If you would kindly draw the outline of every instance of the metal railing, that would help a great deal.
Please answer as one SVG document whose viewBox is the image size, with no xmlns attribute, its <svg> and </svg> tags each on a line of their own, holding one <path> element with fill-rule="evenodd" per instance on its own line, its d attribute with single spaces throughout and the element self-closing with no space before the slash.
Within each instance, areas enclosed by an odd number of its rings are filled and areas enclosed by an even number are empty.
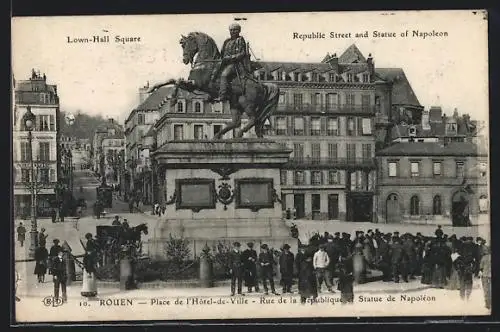
<svg viewBox="0 0 500 332">
<path fill-rule="evenodd" d="M 286 103 L 288 104 L 278 104 L 277 111 L 289 111 L 306 112 L 329 113 L 350 113 L 357 114 L 355 113 L 369 114 L 374 115 L 376 110 L 376 106 L 353 104 L 343 104 L 331 105 L 323 104 L 317 105 L 304 103 L 300 104 Z"/>
<path fill-rule="evenodd" d="M 291 157 L 286 165 L 286 166 L 293 167 L 310 167 L 314 166 L 333 167 L 375 167 L 375 158 L 362 157 L 348 158 L 315 158 L 307 157 L 303 158 Z"/>
</svg>

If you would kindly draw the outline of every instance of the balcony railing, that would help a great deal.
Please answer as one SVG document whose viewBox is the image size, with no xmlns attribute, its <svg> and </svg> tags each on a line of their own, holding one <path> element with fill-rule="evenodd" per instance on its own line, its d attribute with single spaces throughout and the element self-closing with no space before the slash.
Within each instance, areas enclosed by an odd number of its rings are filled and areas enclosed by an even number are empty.
<svg viewBox="0 0 500 332">
<path fill-rule="evenodd" d="M 428 176 L 411 176 L 405 177 L 401 176 L 395 177 L 388 177 L 387 175 L 377 180 L 379 185 L 445 185 L 458 186 L 462 185 L 464 179 L 461 177 Z M 488 177 L 473 176 L 475 177 L 467 177 L 466 184 L 482 184 L 487 185 L 488 181 Z"/>
<path fill-rule="evenodd" d="M 375 168 L 375 158 L 364 158 L 360 157 L 354 158 L 314 158 L 308 157 L 302 158 L 292 157 L 286 165 L 287 167 L 308 168 L 321 167 L 344 168 Z"/>
<path fill-rule="evenodd" d="M 375 115 L 375 106 L 371 106 L 354 104 L 345 104 L 331 105 L 323 104 L 319 105 L 307 104 L 298 104 L 288 103 L 286 104 L 278 104 L 277 109 L 279 111 L 290 111 L 317 113 L 339 113 L 366 114 Z"/>
</svg>

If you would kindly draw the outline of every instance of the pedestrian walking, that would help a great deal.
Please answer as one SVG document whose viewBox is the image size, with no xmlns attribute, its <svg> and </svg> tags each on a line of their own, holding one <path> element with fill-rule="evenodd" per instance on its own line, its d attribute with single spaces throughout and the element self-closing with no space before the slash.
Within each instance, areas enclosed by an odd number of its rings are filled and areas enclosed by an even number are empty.
<svg viewBox="0 0 500 332">
<path fill-rule="evenodd" d="M 66 284 L 67 282 L 66 263 L 63 257 L 63 253 L 62 250 L 58 252 L 57 256 L 53 258 L 52 267 L 51 271 L 53 276 L 54 288 L 54 297 L 57 301 L 59 298 L 59 293 L 61 289 L 62 295 L 62 299 L 63 303 L 67 302 Z"/>
<path fill-rule="evenodd" d="M 299 245 L 299 252 L 296 257 L 295 262 L 297 268 L 298 274 L 298 287 L 300 295 L 300 300 L 301 304 L 305 304 L 307 299 L 311 297 L 314 301 L 318 297 L 317 286 L 317 282 L 316 277 L 314 273 L 314 268 L 313 261 L 314 251 L 310 249 L 303 245 Z"/>
<path fill-rule="evenodd" d="M 281 277 L 281 281 L 283 292 L 283 294 L 288 293 L 292 293 L 291 287 L 292 287 L 294 267 L 294 254 L 290 252 L 290 246 L 287 244 L 283 244 L 283 250 L 280 256 L 279 263 Z"/>
<path fill-rule="evenodd" d="M 457 269 L 459 277 L 460 289 L 460 298 L 465 301 L 469 300 L 471 294 L 473 283 L 473 279 L 475 268 L 474 253 L 468 252 L 466 248 L 462 248 L 461 253 L 454 261 L 455 268 Z"/>
<path fill-rule="evenodd" d="M 233 242 L 233 249 L 229 255 L 229 266 L 230 270 L 229 271 L 231 275 L 231 296 L 235 296 L 236 285 L 237 287 L 237 291 L 239 295 L 244 295 L 242 292 L 243 267 L 242 256 L 240 249 L 240 242 Z"/>
<path fill-rule="evenodd" d="M 49 235 L 45 234 L 45 228 L 41 228 L 40 233 L 38 235 L 38 246 L 46 246 L 46 240 L 48 236 Z"/>
<path fill-rule="evenodd" d="M 44 283 L 45 275 L 47 272 L 49 254 L 45 246 L 38 246 L 35 251 L 34 258 L 36 263 L 34 271 L 34 274 L 38 276 L 37 277 L 38 283 Z"/>
<path fill-rule="evenodd" d="M 483 255 L 481 259 L 479 272 L 479 276 L 481 277 L 482 286 L 484 295 L 485 305 L 487 309 L 491 309 L 491 254 L 489 248 L 485 247 L 487 248 L 483 248 Z"/>
<path fill-rule="evenodd" d="M 275 263 L 274 258 L 271 251 L 269 249 L 267 244 L 261 244 L 261 250 L 258 261 L 260 266 L 262 283 L 263 283 L 264 293 L 266 295 L 268 295 L 268 289 L 267 282 L 268 280 L 270 285 L 271 293 L 275 295 L 280 295 L 276 292 L 275 287 L 273 274 L 273 270 Z"/>
<path fill-rule="evenodd" d="M 23 247 L 24 245 L 25 240 L 26 228 L 24 227 L 22 221 L 17 228 L 17 233 L 18 241 L 20 242 L 20 246 Z"/>
<path fill-rule="evenodd" d="M 55 208 L 52 208 L 51 211 L 51 217 L 52 223 L 56 223 L 57 221 L 57 212 Z"/>
</svg>

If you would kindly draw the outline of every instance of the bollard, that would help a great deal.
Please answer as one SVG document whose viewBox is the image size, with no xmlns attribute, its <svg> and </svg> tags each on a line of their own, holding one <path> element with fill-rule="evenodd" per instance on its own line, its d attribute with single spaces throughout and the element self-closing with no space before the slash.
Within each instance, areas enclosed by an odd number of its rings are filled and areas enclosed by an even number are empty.
<svg viewBox="0 0 500 332">
<path fill-rule="evenodd" d="M 200 258 L 200 265 L 199 269 L 200 285 L 201 287 L 208 288 L 213 287 L 213 265 L 212 260 L 208 257 L 204 255 L 203 254 Z"/>
<path fill-rule="evenodd" d="M 81 294 L 82 296 L 91 298 L 96 296 L 98 292 L 97 291 L 97 284 L 96 280 L 95 275 L 94 273 L 88 273 L 84 268 L 82 272 L 83 273 L 83 277 Z"/>
<path fill-rule="evenodd" d="M 132 277 L 132 269 L 131 262 L 130 258 L 126 257 L 125 257 L 120 260 L 120 290 L 126 290 L 130 289 L 130 281 Z"/>
</svg>

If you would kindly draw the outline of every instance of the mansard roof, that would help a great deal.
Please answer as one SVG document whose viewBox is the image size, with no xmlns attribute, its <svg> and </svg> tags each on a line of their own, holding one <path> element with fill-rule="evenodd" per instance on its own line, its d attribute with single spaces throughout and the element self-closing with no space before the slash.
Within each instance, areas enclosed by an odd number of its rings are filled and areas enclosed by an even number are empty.
<svg viewBox="0 0 500 332">
<path fill-rule="evenodd" d="M 403 142 L 399 143 L 396 143 L 376 153 L 380 156 L 457 156 L 465 157 L 470 156 L 485 156 L 487 152 L 479 150 L 478 146 L 469 142 L 452 142 L 445 145 L 445 144 L 434 142 Z"/>
<path fill-rule="evenodd" d="M 403 69 L 401 68 L 375 68 L 376 76 L 384 81 L 393 83 L 392 96 L 392 102 L 393 104 L 421 106 L 421 105 L 411 86 L 411 85 L 407 78 Z"/>
</svg>

